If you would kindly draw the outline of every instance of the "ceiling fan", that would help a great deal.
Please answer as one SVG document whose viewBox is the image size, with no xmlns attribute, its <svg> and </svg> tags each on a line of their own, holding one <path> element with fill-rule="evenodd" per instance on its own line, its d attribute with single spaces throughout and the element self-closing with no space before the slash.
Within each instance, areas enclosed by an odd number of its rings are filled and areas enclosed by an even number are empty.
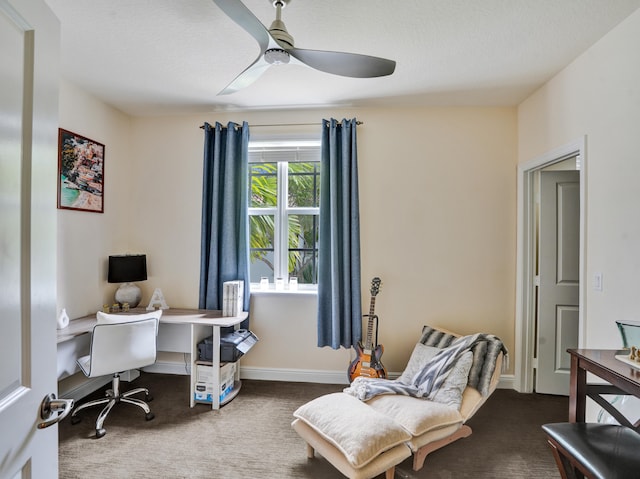
<svg viewBox="0 0 640 479">
<path fill-rule="evenodd" d="M 295 48 L 293 38 L 288 32 L 281 18 L 281 11 L 292 0 L 271 0 L 276 10 L 276 18 L 268 30 L 240 0 L 213 0 L 230 18 L 250 34 L 258 42 L 261 51 L 257 59 L 218 94 L 220 95 L 231 94 L 251 84 L 272 65 L 285 64 L 294 64 L 305 65 L 317 70 L 342 76 L 358 78 L 367 78 L 384 76 L 392 74 L 395 69 L 396 62 L 388 59 L 359 54 L 328 51 L 312 50 Z"/>
</svg>

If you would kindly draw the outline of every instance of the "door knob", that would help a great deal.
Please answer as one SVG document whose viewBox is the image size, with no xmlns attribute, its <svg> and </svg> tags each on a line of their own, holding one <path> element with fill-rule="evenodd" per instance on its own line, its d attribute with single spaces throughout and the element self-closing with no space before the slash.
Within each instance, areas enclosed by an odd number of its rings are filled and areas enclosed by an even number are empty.
<svg viewBox="0 0 640 479">
<path fill-rule="evenodd" d="M 56 395 L 53 393 L 49 393 L 43 400 L 41 404 L 40 416 L 44 421 L 38 424 L 38 429 L 42 429 L 57 423 L 66 417 L 72 410 L 74 403 L 74 399 L 56 399 Z M 58 415 L 54 416 L 55 413 L 59 413 Z"/>
</svg>

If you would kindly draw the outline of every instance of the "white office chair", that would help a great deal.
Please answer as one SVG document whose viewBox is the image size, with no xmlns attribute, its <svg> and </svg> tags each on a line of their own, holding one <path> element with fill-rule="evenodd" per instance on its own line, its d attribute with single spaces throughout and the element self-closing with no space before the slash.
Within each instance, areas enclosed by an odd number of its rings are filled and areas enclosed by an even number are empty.
<svg viewBox="0 0 640 479">
<path fill-rule="evenodd" d="M 106 397 L 79 405 L 73 411 L 71 419 L 72 424 L 77 424 L 80 420 L 76 413 L 86 408 L 107 403 L 96 420 L 96 438 L 103 437 L 106 433 L 103 424 L 107 416 L 115 404 L 121 402 L 135 405 L 145 410 L 145 420 L 152 420 L 154 416 L 146 402 L 152 400 L 148 389 L 140 387 L 123 393 L 120 390 L 120 373 L 150 365 L 156 362 L 156 344 L 158 324 L 162 311 L 158 310 L 150 313 L 134 315 L 121 315 L 97 313 L 97 322 L 92 334 L 90 354 L 78 359 L 77 363 L 85 375 L 90 378 L 112 374 L 112 388 L 106 391 Z M 145 401 L 130 396 L 145 392 Z"/>
</svg>

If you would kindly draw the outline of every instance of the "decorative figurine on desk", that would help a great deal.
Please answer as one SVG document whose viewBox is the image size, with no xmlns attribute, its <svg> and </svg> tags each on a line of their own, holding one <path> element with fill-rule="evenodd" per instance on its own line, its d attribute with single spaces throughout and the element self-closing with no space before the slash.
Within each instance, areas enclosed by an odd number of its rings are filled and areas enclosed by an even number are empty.
<svg viewBox="0 0 640 479">
<path fill-rule="evenodd" d="M 633 361 L 640 362 L 640 351 L 637 347 L 633 346 L 631 346 L 631 352 L 629 358 L 629 359 Z"/>
<path fill-rule="evenodd" d="M 148 305 L 146 309 L 149 311 L 151 311 L 159 308 L 164 310 L 169 309 L 169 307 L 166 302 L 164 298 L 160 288 L 156 288 Z"/>
<path fill-rule="evenodd" d="M 59 315 L 57 319 L 57 329 L 63 329 L 67 327 L 69 323 L 69 318 L 66 312 L 66 309 L 63 308 Z"/>
</svg>

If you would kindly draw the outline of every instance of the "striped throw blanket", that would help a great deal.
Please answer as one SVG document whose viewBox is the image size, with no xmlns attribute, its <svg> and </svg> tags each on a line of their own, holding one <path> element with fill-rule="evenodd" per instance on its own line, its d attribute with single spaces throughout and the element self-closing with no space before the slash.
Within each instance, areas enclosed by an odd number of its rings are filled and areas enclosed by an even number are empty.
<svg viewBox="0 0 640 479">
<path fill-rule="evenodd" d="M 365 401 L 382 394 L 400 394 L 429 399 L 433 398 L 446 379 L 458 358 L 467 351 L 473 351 L 474 358 L 469 375 L 469 386 L 473 387 L 486 397 L 489 391 L 490 380 L 495 369 L 497 356 L 501 352 L 506 356 L 507 352 L 501 340 L 495 336 L 480 333 L 459 338 L 447 333 L 425 326 L 420 342 L 426 345 L 442 348 L 423 369 L 414 375 L 410 383 L 373 378 L 357 377 L 344 392 Z"/>
</svg>

